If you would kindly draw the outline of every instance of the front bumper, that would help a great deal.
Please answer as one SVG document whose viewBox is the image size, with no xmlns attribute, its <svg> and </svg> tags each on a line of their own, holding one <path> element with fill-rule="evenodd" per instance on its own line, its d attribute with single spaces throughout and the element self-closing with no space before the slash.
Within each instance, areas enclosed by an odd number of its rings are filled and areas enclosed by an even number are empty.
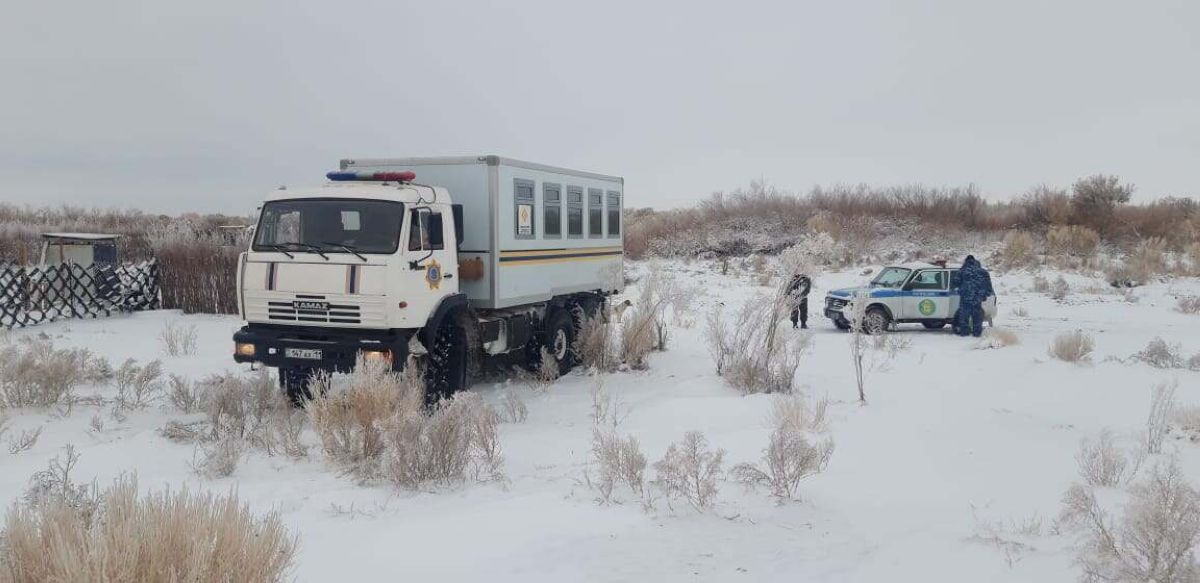
<svg viewBox="0 0 1200 583">
<path fill-rule="evenodd" d="M 414 330 L 400 329 L 382 330 L 345 329 L 250 324 L 237 331 L 233 336 L 235 347 L 241 344 L 254 345 L 254 355 L 244 355 L 235 349 L 234 360 L 240 363 L 256 363 L 278 368 L 310 368 L 338 372 L 348 372 L 352 370 L 361 351 L 391 350 L 393 370 L 400 370 L 407 360 L 409 340 Z M 311 351 L 320 350 L 319 358 L 295 358 L 287 356 L 288 348 Z"/>
</svg>

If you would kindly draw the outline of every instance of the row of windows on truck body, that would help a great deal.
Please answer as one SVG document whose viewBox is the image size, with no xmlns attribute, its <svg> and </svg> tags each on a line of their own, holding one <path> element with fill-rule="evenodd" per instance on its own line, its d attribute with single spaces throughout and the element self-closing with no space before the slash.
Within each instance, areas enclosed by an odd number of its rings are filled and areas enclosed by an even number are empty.
<svg viewBox="0 0 1200 583">
<path fill-rule="evenodd" d="M 620 236 L 621 209 L 620 205 L 621 195 L 618 191 L 591 188 L 585 189 L 581 187 L 567 185 L 564 190 L 563 185 L 552 183 L 543 183 L 542 212 L 542 238 L 562 238 L 564 204 L 565 200 L 567 238 L 585 238 L 585 201 L 586 205 L 586 238 L 616 238 Z M 520 239 L 533 239 L 537 237 L 535 186 L 534 181 L 514 178 L 514 214 L 515 236 Z"/>
</svg>

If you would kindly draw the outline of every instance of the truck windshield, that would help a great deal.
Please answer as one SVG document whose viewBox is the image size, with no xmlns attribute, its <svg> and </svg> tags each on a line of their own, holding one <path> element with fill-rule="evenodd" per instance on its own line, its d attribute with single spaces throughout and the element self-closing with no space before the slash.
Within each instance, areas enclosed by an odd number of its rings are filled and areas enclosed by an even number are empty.
<svg viewBox="0 0 1200 583">
<path fill-rule="evenodd" d="M 881 271 L 875 279 L 871 283 L 871 287 L 894 288 L 899 288 L 905 281 L 911 272 L 911 269 L 896 267 L 888 267 Z"/>
<path fill-rule="evenodd" d="M 386 201 L 353 199 L 300 199 L 268 202 L 264 205 L 253 248 L 256 251 L 284 250 L 292 252 L 345 252 L 349 249 L 359 253 L 376 254 L 391 254 L 397 250 L 404 209 L 403 203 Z"/>
</svg>

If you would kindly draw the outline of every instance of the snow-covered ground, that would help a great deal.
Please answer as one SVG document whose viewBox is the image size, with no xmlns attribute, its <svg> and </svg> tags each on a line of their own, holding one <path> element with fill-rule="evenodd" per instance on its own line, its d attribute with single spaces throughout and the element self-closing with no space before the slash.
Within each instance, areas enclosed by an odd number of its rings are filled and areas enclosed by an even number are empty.
<svg viewBox="0 0 1200 583">
<path fill-rule="evenodd" d="M 1157 336 L 1182 345 L 1185 355 L 1200 351 L 1199 318 L 1175 312 L 1175 295 L 1200 295 L 1200 281 L 1179 279 L 1136 289 L 1134 303 L 1094 279 L 1066 274 L 1076 291 L 1062 303 L 1032 291 L 1030 274 L 996 276 L 1001 309 L 996 324 L 1018 333 L 1020 345 L 982 350 L 977 341 L 911 326 L 894 333 L 909 344 L 890 358 L 884 350 L 868 354 L 867 406 L 858 405 L 847 338 L 820 315 L 824 291 L 865 280 L 857 270 L 818 277 L 812 303 L 813 346 L 800 367 L 797 386 L 807 395 L 832 399 L 830 433 L 837 445 L 828 470 L 801 483 L 801 500 L 779 504 L 766 492 L 723 481 L 716 509 L 702 514 L 680 503 L 647 511 L 638 503 L 600 505 L 587 483 L 594 378 L 575 372 L 541 393 L 515 383 L 479 385 L 473 389 L 495 403 L 509 390 L 519 391 L 530 407 L 527 422 L 501 426 L 507 481 L 411 494 L 383 485 L 363 486 L 342 475 L 316 450 L 304 462 L 252 452 L 230 479 L 207 480 L 192 473 L 193 447 L 168 441 L 157 431 L 179 413 L 155 406 L 118 421 L 97 407 L 79 406 L 67 415 L 35 410 L 10 411 L 12 433 L 41 426 L 44 432 L 32 450 L 14 455 L 0 449 L 0 501 L 9 506 L 20 497 L 32 475 L 70 443 L 82 454 L 77 479 L 107 482 L 123 472 L 136 472 L 143 487 L 180 486 L 236 492 L 257 510 L 277 510 L 302 543 L 294 575 L 300 581 L 438 580 L 443 581 L 1064 581 L 1076 579 L 1071 535 L 1051 532 L 1061 495 L 1078 477 L 1074 458 L 1081 440 L 1109 427 L 1130 448 L 1145 425 L 1153 384 L 1178 378 L 1180 405 L 1200 405 L 1200 373 L 1105 360 L 1128 357 Z M 712 446 L 726 449 L 726 466 L 759 459 L 768 437 L 769 395 L 742 396 L 717 377 L 703 339 L 704 316 L 720 304 L 732 310 L 752 294 L 766 292 L 752 273 L 721 275 L 709 262 L 640 264 L 638 272 L 656 269 L 699 286 L 703 293 L 686 317 L 694 326 L 673 326 L 669 351 L 652 355 L 649 371 L 612 373 L 603 384 L 628 412 L 618 431 L 637 437 L 651 462 L 689 430 L 702 430 Z M 112 361 L 162 359 L 167 371 L 195 378 L 223 370 L 243 370 L 229 358 L 236 317 L 182 316 L 165 311 L 86 321 L 65 321 L 13 333 L 50 335 L 59 346 L 83 346 Z M 1093 363 L 1076 365 L 1050 359 L 1045 352 L 1055 334 L 1078 328 L 1095 335 Z M 199 354 L 177 358 L 162 356 L 158 334 L 169 320 L 198 327 Z M 1200 482 L 1200 445 L 1173 437 L 1165 449 L 1178 455 L 1186 476 Z M 84 387 L 79 393 L 112 393 L 109 387 Z M 90 427 L 95 415 L 103 417 L 103 430 Z"/>
</svg>

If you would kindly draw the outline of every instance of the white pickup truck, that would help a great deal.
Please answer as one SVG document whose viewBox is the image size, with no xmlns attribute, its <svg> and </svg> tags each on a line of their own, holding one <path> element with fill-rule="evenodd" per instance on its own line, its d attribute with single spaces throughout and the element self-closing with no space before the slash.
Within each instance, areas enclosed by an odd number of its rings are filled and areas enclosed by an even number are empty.
<svg viewBox="0 0 1200 583">
<path fill-rule="evenodd" d="M 860 293 L 865 294 L 868 303 L 863 319 L 863 330 L 875 335 L 889 330 L 894 324 L 919 323 L 929 329 L 940 329 L 952 322 L 959 307 L 958 280 L 959 265 L 943 265 L 919 262 L 884 267 L 867 286 L 834 290 L 828 293 L 825 300 L 824 314 L 840 329 L 849 330 L 851 304 Z M 985 317 L 989 322 L 995 317 L 997 300 L 993 294 L 983 304 Z"/>
<path fill-rule="evenodd" d="M 359 357 L 383 359 L 399 370 L 413 353 L 428 359 L 430 390 L 447 393 L 467 387 L 469 362 L 482 356 L 516 353 L 535 360 L 547 351 L 563 371 L 571 367 L 576 334 L 583 316 L 600 311 L 610 295 L 623 290 L 622 178 L 488 156 L 479 157 L 342 160 L 340 171 L 328 173 L 329 182 L 316 187 L 276 190 L 266 197 L 250 249 L 240 257 L 238 272 L 239 308 L 246 325 L 234 334 L 234 360 L 279 368 L 280 384 L 296 402 L 308 397 L 309 380 L 314 370 L 349 372 Z"/>
</svg>

